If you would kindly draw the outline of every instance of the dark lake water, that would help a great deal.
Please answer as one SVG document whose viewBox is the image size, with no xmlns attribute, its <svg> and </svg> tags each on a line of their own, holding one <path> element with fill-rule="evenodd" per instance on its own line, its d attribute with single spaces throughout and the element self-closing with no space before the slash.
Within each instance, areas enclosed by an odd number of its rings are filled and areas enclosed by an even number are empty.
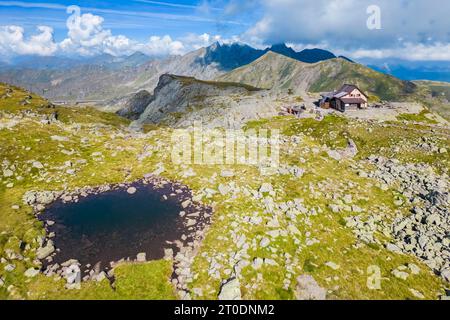
<svg viewBox="0 0 450 320">
<path fill-rule="evenodd" d="M 183 210 L 178 199 L 173 196 L 164 201 L 161 195 L 171 193 L 153 189 L 152 185 L 134 185 L 138 191 L 133 195 L 127 194 L 126 189 L 111 191 L 82 198 L 76 203 L 63 203 L 59 201 L 51 205 L 39 218 L 44 221 L 49 220 L 56 222 L 53 226 L 48 227 L 48 232 L 55 232 L 56 236 L 53 240 L 56 247 L 61 250 L 54 258 L 54 262 L 61 263 L 71 259 L 76 259 L 84 266 L 88 264 L 94 265 L 100 261 L 102 268 L 108 267 L 110 262 L 128 258 L 135 259 L 137 253 L 143 252 L 147 253 L 147 260 L 154 259 L 161 259 L 164 255 L 164 248 L 172 247 L 165 242 L 180 239 L 183 229 L 182 218 L 179 217 L 179 212 Z"/>
</svg>

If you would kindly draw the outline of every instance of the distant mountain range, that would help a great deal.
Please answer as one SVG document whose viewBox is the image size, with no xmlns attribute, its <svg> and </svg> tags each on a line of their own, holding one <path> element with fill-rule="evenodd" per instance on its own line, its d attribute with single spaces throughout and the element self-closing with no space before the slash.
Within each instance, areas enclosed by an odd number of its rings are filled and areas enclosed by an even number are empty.
<svg viewBox="0 0 450 320">
<path fill-rule="evenodd" d="M 247 45 L 237 43 L 221 45 L 221 44 L 217 42 L 206 49 L 205 56 L 199 59 L 199 62 L 206 64 L 216 63 L 220 70 L 229 71 L 255 61 L 269 52 L 274 52 L 299 61 L 307 63 L 315 63 L 336 58 L 334 54 L 328 51 L 320 49 L 305 49 L 299 52 L 298 52 L 284 44 L 276 44 L 264 50 L 255 49 Z"/>
<path fill-rule="evenodd" d="M 118 114 L 136 121 L 135 124 L 156 123 L 162 123 L 179 126 L 185 123 L 186 119 L 194 120 L 199 118 L 208 119 L 207 124 L 217 123 L 217 119 L 232 115 L 233 119 L 245 119 L 254 117 L 268 105 L 273 105 L 273 98 L 304 97 L 306 92 L 316 92 L 331 91 L 339 87 L 344 83 L 353 83 L 360 87 L 364 92 L 368 93 L 370 102 L 382 100 L 393 100 L 398 101 L 415 99 L 419 94 L 419 86 L 409 81 L 403 81 L 394 77 L 375 71 L 365 66 L 350 62 L 344 58 L 337 58 L 329 59 L 316 63 L 305 63 L 269 50 L 261 57 L 250 63 L 219 76 L 213 81 L 204 81 L 193 78 L 167 74 L 162 75 L 153 94 L 147 91 L 143 90 L 130 97 Z M 255 108 L 256 103 L 259 107 Z"/>
<path fill-rule="evenodd" d="M 339 86 L 344 82 L 353 82 L 381 99 L 388 99 L 400 96 L 413 90 L 414 84 L 384 74 L 389 72 L 375 65 L 372 70 L 345 57 L 338 57 L 331 52 L 320 49 L 306 49 L 298 52 L 284 44 L 277 44 L 264 50 L 256 49 L 244 44 L 221 44 L 217 42 L 208 47 L 199 49 L 182 56 L 172 56 L 165 58 L 156 59 L 139 52 L 129 56 L 117 57 L 105 54 L 89 58 L 42 57 L 28 56 L 17 58 L 7 64 L 0 64 L 0 82 L 5 82 L 20 86 L 42 95 L 54 101 L 81 102 L 90 102 L 108 107 L 114 110 L 122 108 L 134 94 L 142 90 L 152 93 L 156 86 L 161 75 L 166 74 L 194 77 L 201 80 L 219 79 L 223 81 L 241 82 L 260 87 L 267 88 L 320 91 L 331 90 Z"/>
<path fill-rule="evenodd" d="M 92 101 L 121 106 L 130 95 L 141 90 L 153 91 L 156 86 L 161 75 L 167 73 L 175 74 L 183 76 L 191 76 L 204 80 L 211 80 L 236 68 L 249 64 L 271 51 L 279 53 L 307 63 L 311 63 L 336 58 L 332 53 L 321 49 L 305 50 L 297 52 L 285 45 L 276 45 L 263 51 L 243 44 L 221 44 L 217 42 L 206 48 L 202 48 L 180 57 L 174 56 L 163 59 L 153 59 L 139 52 L 127 57 L 116 57 L 106 54 L 86 59 L 80 59 L 57 57 L 33 57 L 27 56 L 18 58 L 10 62 L 8 66 L 2 66 L 0 70 L 0 81 L 6 82 L 26 88 L 53 100 L 62 101 Z"/>
<path fill-rule="evenodd" d="M 123 67 L 140 65 L 150 60 L 150 57 L 140 52 L 137 52 L 129 56 L 116 57 L 108 54 L 104 54 L 92 57 L 68 57 L 58 56 L 50 57 L 29 55 L 19 56 L 7 62 L 1 62 L 0 67 L 12 69 L 37 69 L 66 70 L 71 68 L 89 65 L 93 65 L 106 67 L 110 67 L 116 69 Z"/>
</svg>

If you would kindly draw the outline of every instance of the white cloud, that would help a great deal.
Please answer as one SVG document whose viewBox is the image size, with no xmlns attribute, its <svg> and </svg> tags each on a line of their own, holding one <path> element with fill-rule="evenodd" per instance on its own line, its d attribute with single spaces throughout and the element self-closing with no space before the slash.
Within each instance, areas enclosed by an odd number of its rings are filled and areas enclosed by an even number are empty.
<svg viewBox="0 0 450 320">
<path fill-rule="evenodd" d="M 38 26 L 37 29 L 39 33 L 31 36 L 28 40 L 25 37 L 25 32 L 23 28 L 19 26 L 9 25 L 11 26 L 0 26 L 0 53 L 6 57 L 14 55 L 31 55 L 52 56 L 57 50 L 57 45 L 53 40 L 53 30 L 51 27 L 43 26 Z"/>
<path fill-rule="evenodd" d="M 320 47 L 355 59 L 374 58 L 384 59 L 391 58 L 399 58 L 409 60 L 427 60 L 450 61 L 450 20 L 447 16 L 450 3 L 437 0 L 393 1 L 385 0 L 255 0 L 244 2 L 231 0 L 223 10 L 226 17 L 254 11 L 262 12 L 262 18 L 241 35 L 225 38 L 216 34 L 191 34 L 175 39 L 168 35 L 157 35 L 149 37 L 145 42 L 139 42 L 122 35 L 114 35 L 112 31 L 104 27 L 104 18 L 90 13 L 81 14 L 81 8 L 74 6 L 69 7 L 67 11 L 71 15 L 67 21 L 67 37 L 59 43 L 54 43 L 52 27 L 39 26 L 36 33 L 26 37 L 24 28 L 14 25 L 0 27 L 0 55 L 6 57 L 14 55 L 32 54 L 46 56 L 62 54 L 90 56 L 105 53 L 116 56 L 131 54 L 137 50 L 153 56 L 178 55 L 207 46 L 216 41 L 224 43 L 242 42 L 258 48 L 264 48 L 272 43 L 285 42 L 298 51 L 305 48 Z M 366 25 L 368 15 L 365 9 L 372 4 L 380 5 L 381 11 L 381 22 L 382 30 L 369 30 Z M 202 5 L 193 7 L 211 7 L 211 1 L 203 0 Z M 167 2 L 151 1 L 163 5 Z M 440 8 L 440 10 L 430 10 L 430 8 Z M 6 1 L 10 5 L 16 2 Z"/>
<path fill-rule="evenodd" d="M 181 55 L 185 53 L 185 49 L 184 44 L 180 41 L 174 41 L 170 36 L 166 35 L 162 37 L 158 36 L 154 36 L 150 37 L 147 43 L 135 47 L 146 54 L 153 56 L 178 55 Z"/>
<path fill-rule="evenodd" d="M 191 33 L 186 36 L 181 39 L 181 40 L 186 46 L 187 47 L 193 50 L 196 50 L 202 47 L 204 47 L 208 46 L 217 41 L 221 41 L 222 37 L 219 35 L 211 35 L 207 33 L 199 34 L 198 34 Z"/>
<path fill-rule="evenodd" d="M 342 52 L 343 55 L 346 55 L 354 59 L 362 59 L 366 58 L 377 59 L 382 59 L 397 58 L 412 61 L 450 61 L 450 43 L 443 43 L 437 42 L 430 44 L 422 44 L 406 43 L 402 46 L 398 48 L 378 49 L 361 49 L 353 51 Z"/>
<path fill-rule="evenodd" d="M 115 55 L 131 54 L 134 50 L 135 42 L 122 35 L 117 36 L 113 36 L 111 30 L 103 28 L 104 18 L 89 13 L 81 14 L 80 9 L 75 6 L 67 8 L 67 12 L 73 14 L 67 19 L 68 37 L 59 44 L 61 51 L 67 54 L 89 56 L 104 53 Z"/>
<path fill-rule="evenodd" d="M 358 47 L 369 49 L 395 47 L 399 47 L 399 35 L 405 42 L 418 43 L 424 43 L 428 41 L 448 43 L 450 39 L 450 20 L 448 16 L 450 1 L 432 0 L 396 1 L 384 0 L 258 0 L 264 11 L 263 17 L 252 27 L 246 32 L 245 36 L 268 43 L 280 42 L 309 43 L 326 42 L 332 47 L 347 49 Z M 368 15 L 367 8 L 371 5 L 378 5 L 381 10 L 381 30 L 368 30 L 367 25 Z"/>
<path fill-rule="evenodd" d="M 81 14 L 80 9 L 75 6 L 68 9 L 68 12 L 72 14 L 67 21 L 68 37 L 59 44 L 62 51 L 69 54 L 90 55 L 94 55 L 102 53 L 106 53 L 117 56 L 131 54 L 136 51 L 140 51 L 151 56 L 181 55 L 191 51 L 210 44 L 215 41 L 220 40 L 221 36 L 211 36 L 208 34 L 197 35 L 191 34 L 179 40 L 172 39 L 169 35 L 159 36 L 151 36 L 146 42 L 142 43 L 132 40 L 122 35 L 114 36 L 111 30 L 103 28 L 104 18 L 89 13 Z"/>
</svg>

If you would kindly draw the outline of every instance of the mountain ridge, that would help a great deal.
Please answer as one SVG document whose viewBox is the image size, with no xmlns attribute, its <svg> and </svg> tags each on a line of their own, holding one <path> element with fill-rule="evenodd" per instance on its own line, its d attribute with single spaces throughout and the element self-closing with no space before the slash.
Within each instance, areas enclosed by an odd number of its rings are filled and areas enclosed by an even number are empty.
<svg viewBox="0 0 450 320">
<path fill-rule="evenodd" d="M 360 64 L 350 62 L 341 58 L 336 58 L 323 61 L 312 64 L 303 63 L 291 58 L 272 52 L 268 52 L 267 54 L 250 64 L 234 70 L 217 78 L 218 81 L 228 81 L 239 82 L 267 89 L 291 91 L 298 93 L 303 92 L 317 92 L 330 91 L 334 90 L 344 83 L 353 83 L 373 95 L 372 99 L 394 100 L 402 98 L 402 96 L 414 93 L 415 87 L 414 83 L 398 79 L 373 70 Z"/>
<path fill-rule="evenodd" d="M 210 46 L 193 51 L 181 56 L 171 56 L 161 59 L 155 59 L 138 52 L 128 56 L 116 57 L 106 54 L 82 60 L 78 60 L 70 58 L 37 58 L 33 59 L 26 57 L 20 59 L 17 66 L 4 66 L 0 72 L 0 81 L 24 87 L 55 101 L 80 102 L 88 100 L 95 101 L 100 105 L 110 105 L 117 102 L 123 108 L 123 98 L 142 90 L 153 91 L 157 84 L 160 76 L 165 73 L 189 76 L 204 80 L 211 80 L 234 69 L 250 63 L 272 50 L 280 49 L 281 45 L 271 47 L 264 50 L 256 49 L 242 43 L 222 44 L 216 42 Z M 291 55 L 301 54 L 284 45 Z"/>
</svg>

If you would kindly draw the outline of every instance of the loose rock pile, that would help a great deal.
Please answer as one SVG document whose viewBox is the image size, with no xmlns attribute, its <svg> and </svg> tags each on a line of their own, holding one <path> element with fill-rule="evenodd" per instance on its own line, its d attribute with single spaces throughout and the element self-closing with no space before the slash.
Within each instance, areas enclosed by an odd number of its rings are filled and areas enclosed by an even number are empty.
<svg viewBox="0 0 450 320">
<path fill-rule="evenodd" d="M 368 160 L 377 166 L 377 170 L 367 175 L 378 180 L 385 184 L 394 187 L 414 206 L 409 216 L 396 218 L 392 226 L 392 233 L 395 239 L 395 244 L 389 244 L 387 249 L 412 254 L 423 260 L 429 267 L 442 276 L 445 280 L 450 281 L 450 208 L 449 178 L 447 174 L 437 175 L 430 166 L 422 164 L 402 164 L 397 161 L 373 156 Z"/>
</svg>

